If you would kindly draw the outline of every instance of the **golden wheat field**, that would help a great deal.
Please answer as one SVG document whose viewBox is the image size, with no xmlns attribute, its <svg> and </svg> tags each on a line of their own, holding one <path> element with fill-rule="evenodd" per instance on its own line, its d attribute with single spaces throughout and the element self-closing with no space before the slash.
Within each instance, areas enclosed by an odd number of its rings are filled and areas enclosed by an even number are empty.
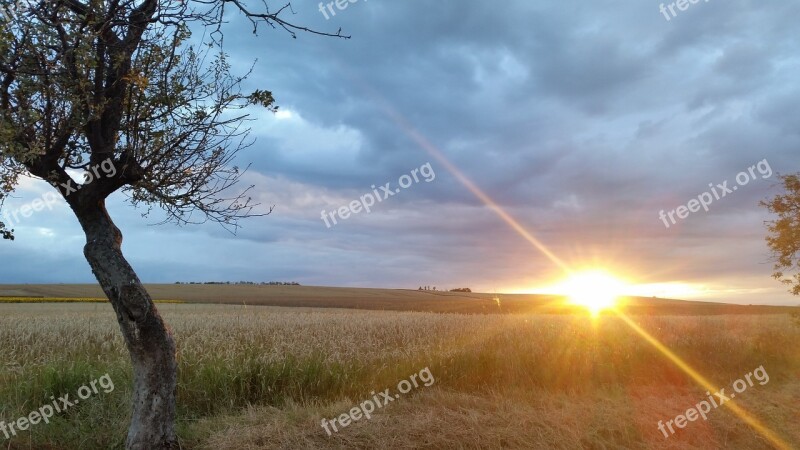
<svg viewBox="0 0 800 450">
<path fill-rule="evenodd" d="M 705 389 L 621 318 L 609 315 L 593 319 L 587 315 L 506 314 L 473 315 L 250 306 L 168 304 L 158 306 L 177 338 L 179 366 L 179 432 L 184 448 L 212 449 L 331 448 L 566 448 L 774 448 L 773 435 L 790 448 L 800 448 L 800 411 L 800 330 L 787 315 L 633 316 L 629 319 L 714 384 L 722 388 L 762 366 L 770 381 L 755 384 L 735 399 L 735 406 L 757 420 L 761 428 L 749 425 L 728 406 L 721 406 L 667 438 L 658 430 L 658 422 L 670 420 L 706 398 Z M 107 373 L 116 390 L 99 394 L 3 443 L 4 448 L 122 448 L 127 424 L 131 380 L 126 351 L 109 304 L 1 304 L 0 309 L 0 420 L 11 421 Z M 412 390 L 371 415 L 328 435 L 320 421 L 334 418 L 426 368 L 436 381 Z"/>
<path fill-rule="evenodd" d="M 14 296 L 10 296 L 8 297 L 0 297 L 0 303 L 108 303 L 108 299 L 104 298 L 94 297 L 36 297 Z M 185 303 L 181 300 L 155 300 L 154 303 Z"/>
</svg>

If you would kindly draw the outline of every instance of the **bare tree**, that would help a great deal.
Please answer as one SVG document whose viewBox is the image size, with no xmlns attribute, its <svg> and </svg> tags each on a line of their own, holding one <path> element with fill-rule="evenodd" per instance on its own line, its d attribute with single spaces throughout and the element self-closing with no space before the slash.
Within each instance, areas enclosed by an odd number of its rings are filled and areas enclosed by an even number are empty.
<svg viewBox="0 0 800 450">
<path fill-rule="evenodd" d="M 256 104 L 275 111 L 273 94 L 265 89 L 243 94 L 241 86 L 248 74 L 233 76 L 223 50 L 222 19 L 227 10 L 237 11 L 251 22 L 254 34 L 262 24 L 294 34 L 301 31 L 347 38 L 339 33 L 322 33 L 288 23 L 283 17 L 292 10 L 289 4 L 272 11 L 264 0 L 254 8 L 239 0 L 160 1 L 156 0 L 43 0 L 16 14 L 8 0 L 0 2 L 12 15 L 0 33 L 0 205 L 24 175 L 40 178 L 55 187 L 73 212 L 86 235 L 85 256 L 114 309 L 131 358 L 134 374 L 132 421 L 125 446 L 129 449 L 178 448 L 175 430 L 177 367 L 175 341 L 138 277 L 121 252 L 122 235 L 105 208 L 106 199 L 114 192 L 123 191 L 133 206 L 156 207 L 166 212 L 166 221 L 182 224 L 212 221 L 234 230 L 240 219 L 256 215 L 247 187 L 238 186 L 243 171 L 231 164 L 237 152 L 249 145 L 246 108 Z M 70 177 L 70 168 L 88 173 L 83 183 Z M 1 237 L 13 239 L 13 232 L 0 222 Z M 203 30 L 203 38 L 193 38 L 190 29 Z"/>
</svg>

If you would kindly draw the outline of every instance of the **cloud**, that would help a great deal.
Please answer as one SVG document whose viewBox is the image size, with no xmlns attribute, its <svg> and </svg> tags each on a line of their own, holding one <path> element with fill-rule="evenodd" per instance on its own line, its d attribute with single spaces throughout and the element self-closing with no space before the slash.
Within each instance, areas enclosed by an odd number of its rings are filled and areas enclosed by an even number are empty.
<svg viewBox="0 0 800 450">
<path fill-rule="evenodd" d="M 430 150 L 434 149 L 559 256 L 577 266 L 596 260 L 625 269 L 631 277 L 653 283 L 690 282 L 718 286 L 712 298 L 751 303 L 797 303 L 769 278 L 768 252 L 763 242 L 765 213 L 757 201 L 775 192 L 774 179 L 757 182 L 667 231 L 658 218 L 659 210 L 672 209 L 766 157 L 779 173 L 798 172 L 797 48 L 794 20 L 800 5 L 741 1 L 700 3 L 667 22 L 655 3 L 602 0 L 594 2 L 502 2 L 408 0 L 403 2 L 357 2 L 327 21 L 312 3 L 297 7 L 293 20 L 332 32 L 341 27 L 351 41 L 300 34 L 295 41 L 281 31 L 262 29 L 258 36 L 241 32 L 248 24 L 232 16 L 225 42 L 236 69 L 243 72 L 257 59 L 248 87 L 273 90 L 281 113 L 252 110 L 254 145 L 237 156 L 239 165 L 252 163 L 246 182 L 255 185 L 254 197 L 266 207 L 276 205 L 272 215 L 247 221 L 236 237 L 214 226 L 154 229 L 115 198 L 111 208 L 126 236 L 126 250 L 146 281 L 226 279 L 275 280 L 289 278 L 308 284 L 415 288 L 420 285 L 463 286 L 487 290 L 552 284 L 559 271 L 474 195 Z M 83 265 L 62 273 L 53 269 L 63 256 L 80 260 L 80 231 L 65 211 L 26 224 L 18 241 L 2 249 L 36 272 L 20 270 L 0 275 L 0 281 L 91 281 Z M 320 219 L 320 211 L 342 205 L 377 186 L 397 178 L 428 161 L 437 169 L 437 181 L 402 192 L 368 214 L 360 214 L 329 230 Z M 60 238 L 71 245 L 52 247 Z M 420 146 L 420 136 L 432 146 Z"/>
</svg>

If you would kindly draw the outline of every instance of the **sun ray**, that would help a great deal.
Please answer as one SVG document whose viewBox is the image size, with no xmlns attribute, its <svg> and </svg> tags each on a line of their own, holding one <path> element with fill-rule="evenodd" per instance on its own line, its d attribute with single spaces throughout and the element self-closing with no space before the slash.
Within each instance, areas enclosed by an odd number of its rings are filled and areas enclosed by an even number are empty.
<svg viewBox="0 0 800 450">
<path fill-rule="evenodd" d="M 672 351 L 642 328 L 626 315 L 622 312 L 615 309 L 615 313 L 629 326 L 637 333 L 672 362 L 681 370 L 692 378 L 698 384 L 710 393 L 717 392 L 719 388 L 709 381 Z M 769 441 L 772 445 L 782 450 L 790 450 L 791 446 L 783 440 L 756 418 L 735 403 L 731 398 L 725 397 L 726 401 L 722 406 L 726 406 L 738 417 Z"/>
<path fill-rule="evenodd" d="M 345 65 L 339 64 L 340 68 L 345 74 L 349 78 L 371 97 L 389 118 L 412 140 L 435 159 L 477 198 L 487 206 L 514 230 L 538 250 L 552 262 L 566 273 L 572 273 L 571 268 L 544 244 L 524 227 L 512 216 L 508 213 L 447 158 L 445 154 L 441 151 L 405 119 L 405 117 L 393 108 L 383 96 L 354 73 Z"/>
<path fill-rule="evenodd" d="M 593 317 L 598 316 L 601 311 L 614 307 L 622 294 L 625 287 L 625 283 L 607 272 L 597 269 L 576 272 L 553 289 L 558 294 L 567 295 L 569 303 L 587 308 Z"/>
<path fill-rule="evenodd" d="M 441 151 L 419 132 L 376 91 L 345 66 L 340 64 L 340 67 L 346 75 L 363 89 L 376 103 L 380 105 L 386 115 L 394 122 L 416 143 L 440 163 L 474 195 L 494 212 L 515 231 L 552 262 L 567 274 L 574 275 L 574 270 L 524 227 L 454 165 L 447 158 Z M 610 308 L 615 312 L 644 339 L 656 348 L 667 358 L 688 375 L 701 386 L 710 391 L 715 390 L 714 385 L 665 346 L 617 309 Z M 791 449 L 789 445 L 758 420 L 731 401 L 725 403 L 732 412 L 779 449 Z"/>
</svg>

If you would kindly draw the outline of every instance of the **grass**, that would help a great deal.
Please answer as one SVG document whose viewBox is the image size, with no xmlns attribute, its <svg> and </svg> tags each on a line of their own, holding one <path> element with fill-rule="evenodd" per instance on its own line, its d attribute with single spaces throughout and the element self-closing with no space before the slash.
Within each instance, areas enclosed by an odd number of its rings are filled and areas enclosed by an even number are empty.
<svg viewBox="0 0 800 450">
<path fill-rule="evenodd" d="M 108 303 L 107 298 L 101 298 L 79 297 L 75 298 L 69 297 L 26 297 L 0 296 L 0 303 Z M 174 304 L 185 303 L 183 300 L 156 300 L 153 302 L 160 304 Z"/>
<path fill-rule="evenodd" d="M 386 438 L 397 448 L 440 448 L 449 443 L 467 448 L 594 447 L 659 448 L 664 445 L 703 448 L 703 442 L 725 442 L 735 448 L 765 448 L 764 440 L 728 412 L 720 411 L 708 422 L 698 423 L 667 440 L 656 430 L 657 420 L 668 420 L 705 398 L 704 391 L 620 320 L 610 315 L 595 321 L 584 315 L 473 315 L 205 305 L 170 304 L 159 307 L 177 338 L 179 365 L 179 430 L 185 448 L 371 448 Z M 130 378 L 128 357 L 110 306 L 93 304 L 0 304 L 0 420 L 9 421 L 31 412 L 52 397 L 75 392 L 83 384 L 109 372 L 117 390 L 94 397 L 48 424 L 12 440 L 12 448 L 121 448 L 129 412 Z M 800 446 L 796 406 L 800 400 L 800 328 L 786 315 L 682 317 L 636 316 L 635 321 L 713 382 L 725 387 L 763 364 L 771 381 L 746 392 L 741 403 L 795 446 Z M 319 426 L 321 417 L 335 417 L 376 391 L 391 387 L 427 366 L 436 378 L 436 385 L 409 396 L 368 421 L 361 421 L 330 439 Z M 466 437 L 456 432 L 461 426 L 474 430 Z"/>
</svg>

